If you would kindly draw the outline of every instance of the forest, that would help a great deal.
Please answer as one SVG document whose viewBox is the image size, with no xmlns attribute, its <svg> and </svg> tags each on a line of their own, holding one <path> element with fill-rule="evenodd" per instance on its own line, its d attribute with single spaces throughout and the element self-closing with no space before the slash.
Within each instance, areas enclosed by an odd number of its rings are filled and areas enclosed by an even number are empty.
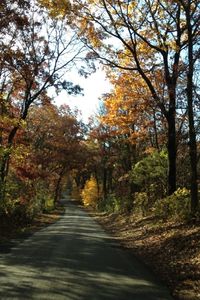
<svg viewBox="0 0 200 300">
<path fill-rule="evenodd" d="M 166 282 L 177 299 L 199 299 L 200 257 L 199 231 L 200 211 L 199 197 L 200 145 L 200 88 L 199 84 L 200 68 L 200 0 L 36 0 L 0 0 L 0 217 L 0 242 L 9 237 L 12 230 L 31 226 L 39 216 L 50 215 L 59 207 L 59 200 L 66 197 L 73 199 L 81 205 L 101 223 L 103 227 L 117 237 L 123 247 L 130 249 L 151 267 Z M 76 71 L 78 76 L 88 78 L 97 71 L 100 65 L 112 87 L 110 92 L 103 94 L 99 100 L 99 110 L 85 123 L 78 107 L 73 109 L 67 104 L 58 106 L 55 100 L 61 92 L 65 91 L 66 103 L 69 96 L 84 95 L 84 87 L 68 79 L 71 71 Z"/>
<path fill-rule="evenodd" d="M 56 2 L 48 0 L 2 0 L 0 6 L 0 165 L 0 212 L 3 217 L 17 222 L 33 219 L 38 213 L 53 209 L 63 193 L 70 193 L 72 198 L 78 199 L 86 206 L 90 206 L 101 211 L 134 213 L 141 216 L 155 215 L 164 221 L 168 219 L 177 219 L 196 223 L 200 217 L 198 188 L 199 178 L 199 107 L 200 93 L 199 86 L 200 0 L 180 0 L 170 1 L 160 0 L 126 1 L 98 0 L 76 1 L 60 0 Z M 51 91 L 58 95 L 64 89 L 68 95 L 76 95 L 82 93 L 85 88 L 66 80 L 68 72 L 74 68 L 85 78 L 95 71 L 98 60 L 112 85 L 112 91 L 102 96 L 97 114 L 91 117 L 88 124 L 84 124 L 78 109 L 71 109 L 68 105 L 56 106 Z"/>
</svg>

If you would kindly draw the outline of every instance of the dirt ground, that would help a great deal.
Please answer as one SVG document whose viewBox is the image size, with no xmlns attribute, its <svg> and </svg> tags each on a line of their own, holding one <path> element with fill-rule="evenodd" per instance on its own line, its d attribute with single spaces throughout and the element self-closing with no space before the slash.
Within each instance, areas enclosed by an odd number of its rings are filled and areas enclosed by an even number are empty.
<svg viewBox="0 0 200 300">
<path fill-rule="evenodd" d="M 112 213 L 114 214 L 96 213 L 92 213 L 93 217 L 103 226 L 105 230 L 112 234 L 116 238 L 122 246 L 132 250 L 134 254 L 153 270 L 170 289 L 175 299 L 186 300 L 200 300 L 200 225 L 192 225 L 174 222 L 160 222 L 153 217 L 144 217 L 136 220 L 133 215 L 122 214 Z"/>
</svg>

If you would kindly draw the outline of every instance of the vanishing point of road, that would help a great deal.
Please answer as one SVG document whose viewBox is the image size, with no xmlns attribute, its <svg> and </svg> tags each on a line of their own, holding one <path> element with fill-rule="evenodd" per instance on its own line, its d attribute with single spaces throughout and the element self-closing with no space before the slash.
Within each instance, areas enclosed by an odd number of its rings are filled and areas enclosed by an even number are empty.
<svg viewBox="0 0 200 300">
<path fill-rule="evenodd" d="M 107 234 L 101 228 L 88 214 L 85 210 L 80 207 L 70 202 L 66 204 L 65 214 L 55 223 L 37 232 L 23 241 L 17 241 L 8 253 L 0 253 L 0 299 L 34 299 L 59 300 L 63 299 L 70 300 L 155 300 L 172 300 L 166 288 L 159 283 L 152 274 L 127 251 L 120 248 L 114 240 Z"/>
</svg>

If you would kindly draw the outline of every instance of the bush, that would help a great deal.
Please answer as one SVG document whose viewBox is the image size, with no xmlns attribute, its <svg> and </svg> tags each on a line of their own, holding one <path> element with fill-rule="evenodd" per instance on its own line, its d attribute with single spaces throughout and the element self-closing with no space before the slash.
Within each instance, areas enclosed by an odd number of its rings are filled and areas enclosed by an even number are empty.
<svg viewBox="0 0 200 300">
<path fill-rule="evenodd" d="M 98 205 L 98 209 L 101 211 L 111 212 L 115 212 L 120 211 L 121 207 L 121 202 L 120 198 L 117 198 L 115 194 L 111 193 L 109 194 L 108 194 L 106 198 L 101 200 L 102 201 L 99 201 Z"/>
<path fill-rule="evenodd" d="M 109 193 L 106 198 L 98 202 L 98 210 L 102 211 L 111 212 L 127 212 L 127 213 L 131 211 L 133 206 L 133 202 L 131 198 L 130 200 L 130 197 L 120 197 L 113 193 Z"/>
<path fill-rule="evenodd" d="M 33 220 L 34 214 L 34 213 L 32 205 L 25 200 L 21 198 L 14 200 L 7 197 L 5 201 L 2 203 L 1 204 L 0 211 L 3 217 L 8 220 L 12 220 L 12 223 L 15 224 L 19 225 L 22 224 L 26 224 Z"/>
<path fill-rule="evenodd" d="M 148 205 L 149 203 L 148 196 L 146 192 L 138 192 L 134 194 L 134 204 L 133 209 L 136 214 L 144 216 L 146 215 L 149 209 L 149 205 Z"/>
<path fill-rule="evenodd" d="M 54 209 L 55 206 L 54 195 L 48 187 L 42 181 L 38 181 L 35 185 L 34 187 L 35 189 L 35 194 L 32 198 L 31 200 L 32 204 L 32 208 L 35 215 L 36 215 L 41 212 L 49 212 Z"/>
<path fill-rule="evenodd" d="M 131 178 L 132 182 L 138 186 L 140 192 L 145 192 L 148 196 L 148 200 L 150 205 L 154 203 L 156 199 L 161 199 L 166 195 L 167 189 L 168 164 L 168 157 L 166 151 L 155 151 L 144 158 L 134 165 L 131 174 Z"/>
<path fill-rule="evenodd" d="M 43 206 L 43 212 L 47 212 L 47 213 L 52 211 L 55 207 L 55 203 L 53 198 L 49 197 L 47 197 L 44 199 Z"/>
<path fill-rule="evenodd" d="M 15 206 L 15 208 L 12 213 L 11 217 L 14 222 L 18 224 L 26 224 L 30 223 L 33 219 L 35 215 L 34 212 L 32 205 L 25 203 L 20 204 L 19 202 L 19 204 Z"/>
<path fill-rule="evenodd" d="M 163 218 L 164 219 L 177 219 L 184 220 L 189 219 L 190 215 L 190 191 L 185 188 L 179 188 L 175 193 L 167 197 L 156 202 L 155 207 L 154 205 L 155 213 L 155 214 Z"/>
</svg>

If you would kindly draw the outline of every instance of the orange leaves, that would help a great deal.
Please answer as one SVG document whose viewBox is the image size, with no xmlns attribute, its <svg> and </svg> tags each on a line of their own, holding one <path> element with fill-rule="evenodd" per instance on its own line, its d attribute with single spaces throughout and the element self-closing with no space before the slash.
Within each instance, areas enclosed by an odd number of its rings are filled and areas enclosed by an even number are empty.
<svg viewBox="0 0 200 300">
<path fill-rule="evenodd" d="M 129 140 L 131 143 L 135 143 L 137 139 L 141 139 L 145 136 L 146 132 L 147 123 L 149 122 L 148 118 L 148 114 L 150 114 L 149 99 L 147 96 L 148 94 L 147 90 L 142 80 L 138 76 L 133 77 L 128 73 L 121 73 L 118 78 L 112 78 L 112 82 L 114 85 L 114 90 L 112 94 L 105 96 L 104 100 L 104 104 L 106 109 L 106 114 L 100 118 L 103 124 L 108 124 L 112 129 L 113 127 L 118 134 L 128 135 Z"/>
</svg>

